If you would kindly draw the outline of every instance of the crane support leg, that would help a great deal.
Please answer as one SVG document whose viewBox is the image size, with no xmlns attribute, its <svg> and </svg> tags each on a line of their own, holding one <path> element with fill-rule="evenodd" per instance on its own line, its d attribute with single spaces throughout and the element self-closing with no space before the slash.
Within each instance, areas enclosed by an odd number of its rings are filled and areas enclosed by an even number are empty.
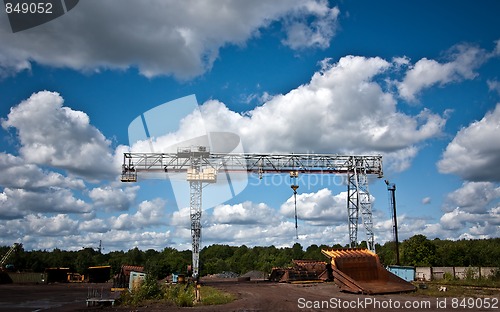
<svg viewBox="0 0 500 312">
<path fill-rule="evenodd" d="M 190 181 L 190 214 L 191 224 L 192 246 L 192 263 L 193 277 L 196 281 L 199 277 L 199 256 L 201 236 L 201 226 L 202 204 L 202 181 Z"/>
<path fill-rule="evenodd" d="M 375 248 L 372 215 L 372 210 L 370 196 L 368 188 L 368 177 L 366 171 L 367 164 L 365 162 L 362 158 L 352 157 L 351 161 L 352 169 L 348 174 L 348 198 L 347 203 L 350 247 L 356 247 L 358 242 L 357 240 L 358 236 L 357 233 L 359 217 L 359 213 L 361 210 L 362 219 L 366 234 L 367 246 L 370 251 L 375 252 Z"/>
<path fill-rule="evenodd" d="M 370 195 L 368 191 L 368 180 L 366 174 L 362 174 L 360 177 L 360 189 L 358 189 L 358 195 L 360 199 L 360 206 L 362 217 L 363 224 L 366 232 L 367 245 L 369 250 L 375 253 L 375 248 L 373 227 L 372 214 L 372 210 L 370 198 Z"/>
<path fill-rule="evenodd" d="M 357 234 L 359 215 L 359 209 L 358 211 L 359 204 L 359 200 L 357 190 L 357 186 L 356 175 L 353 173 L 348 173 L 348 198 L 347 202 L 348 216 L 349 238 L 350 247 L 353 248 L 357 247 Z"/>
</svg>

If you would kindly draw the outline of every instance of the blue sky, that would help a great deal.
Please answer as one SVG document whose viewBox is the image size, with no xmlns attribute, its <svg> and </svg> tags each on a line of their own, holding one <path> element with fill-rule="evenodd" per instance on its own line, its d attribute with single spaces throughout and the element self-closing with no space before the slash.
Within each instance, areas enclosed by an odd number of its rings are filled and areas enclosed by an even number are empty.
<svg viewBox="0 0 500 312">
<path fill-rule="evenodd" d="M 187 207 L 178 207 L 175 193 L 167 180 L 143 180 L 136 184 L 123 184 L 117 180 L 123 151 L 138 151 L 145 146 L 128 140 L 128 126 L 137 116 L 164 103 L 195 93 L 202 116 L 192 115 L 191 125 L 176 125 L 178 129 L 154 139 L 159 149 L 194 137 L 203 121 L 207 131 L 229 131 L 238 135 L 245 152 L 380 154 L 384 157 L 385 178 L 396 184 L 400 234 L 403 239 L 422 232 L 430 238 L 452 239 L 498 237 L 500 233 L 500 26 L 498 1 L 421 1 L 417 2 L 385 1 L 156 1 L 146 2 L 85 0 L 59 18 L 31 29 L 12 34 L 6 14 L 0 14 L 0 169 L 0 244 L 9 245 L 18 240 L 28 249 L 78 249 L 103 242 L 105 251 L 172 247 L 190 249 L 189 217 Z M 339 180 L 315 184 L 315 177 L 303 177 L 298 193 L 299 237 L 296 241 L 289 177 L 250 178 L 249 185 L 239 195 L 213 207 L 204 207 L 202 244 L 259 245 L 289 246 L 298 241 L 301 245 L 347 243 L 346 186 Z M 382 180 L 371 181 L 375 240 L 380 244 L 391 239 L 387 189 Z M 365 239 L 360 226 L 359 240 Z"/>
</svg>

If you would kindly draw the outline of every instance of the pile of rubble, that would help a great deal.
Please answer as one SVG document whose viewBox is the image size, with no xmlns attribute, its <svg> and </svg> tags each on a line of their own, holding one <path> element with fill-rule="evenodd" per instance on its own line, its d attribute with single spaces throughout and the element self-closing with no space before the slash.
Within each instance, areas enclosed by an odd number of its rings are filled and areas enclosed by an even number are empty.
<svg viewBox="0 0 500 312">
<path fill-rule="evenodd" d="M 260 271 L 252 270 L 240 276 L 242 278 L 248 278 L 251 280 L 263 280 L 267 279 L 268 276 L 269 275 L 264 272 Z"/>
<path fill-rule="evenodd" d="M 273 268 L 270 277 L 269 276 L 270 281 L 279 282 L 321 282 L 331 280 L 331 272 L 328 268 L 327 263 L 323 261 L 309 260 L 292 260 L 292 267 L 284 268 Z"/>
<path fill-rule="evenodd" d="M 220 273 L 214 274 L 210 274 L 205 277 L 209 278 L 237 278 L 239 275 L 237 273 L 229 271 L 225 271 Z"/>
</svg>

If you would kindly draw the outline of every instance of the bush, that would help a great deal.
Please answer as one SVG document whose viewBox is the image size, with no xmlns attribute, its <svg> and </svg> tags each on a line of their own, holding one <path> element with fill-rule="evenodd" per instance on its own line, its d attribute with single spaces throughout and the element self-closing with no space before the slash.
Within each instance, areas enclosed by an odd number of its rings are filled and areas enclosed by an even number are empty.
<svg viewBox="0 0 500 312">
<path fill-rule="evenodd" d="M 191 284 L 160 285 L 154 279 L 147 279 L 140 287 L 130 292 L 126 291 L 122 293 L 121 299 L 122 305 L 133 306 L 140 306 L 149 301 L 154 301 L 163 303 L 167 305 L 173 305 L 181 307 L 193 307 L 195 298 L 194 286 Z M 201 286 L 201 293 L 202 305 L 213 305 L 229 303 L 235 299 L 235 298 L 232 294 L 226 293 L 209 286 Z"/>
<path fill-rule="evenodd" d="M 453 275 L 452 273 L 446 272 L 445 272 L 443 276 L 443 279 L 447 281 L 451 281 L 456 279 Z"/>
<path fill-rule="evenodd" d="M 177 285 L 170 285 L 165 287 L 165 291 L 162 298 L 168 301 L 175 305 L 183 307 L 189 307 L 193 306 L 194 299 L 194 287 L 191 285 L 175 284 Z"/>
<path fill-rule="evenodd" d="M 134 289 L 130 292 L 125 291 L 121 295 L 122 304 L 136 306 L 142 304 L 142 302 L 146 300 L 150 300 L 161 299 L 163 292 L 162 286 L 159 285 L 155 278 L 147 274 L 144 281 L 139 287 Z"/>
<path fill-rule="evenodd" d="M 467 268 L 464 273 L 464 279 L 469 280 L 473 280 L 478 278 L 478 276 L 476 276 L 476 271 L 472 268 Z"/>
<path fill-rule="evenodd" d="M 492 274 L 489 278 L 490 280 L 495 281 L 500 281 L 500 269 L 498 268 L 496 268 L 492 273 Z"/>
</svg>

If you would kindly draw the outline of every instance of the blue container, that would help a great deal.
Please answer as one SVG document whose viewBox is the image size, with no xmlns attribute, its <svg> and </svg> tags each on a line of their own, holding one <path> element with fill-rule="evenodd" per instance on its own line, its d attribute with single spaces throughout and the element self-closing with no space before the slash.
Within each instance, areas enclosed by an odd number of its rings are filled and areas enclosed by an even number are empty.
<svg viewBox="0 0 500 312">
<path fill-rule="evenodd" d="M 387 270 L 399 277 L 408 282 L 414 281 L 415 279 L 415 267 L 409 266 L 400 266 L 392 265 L 387 267 Z"/>
</svg>

